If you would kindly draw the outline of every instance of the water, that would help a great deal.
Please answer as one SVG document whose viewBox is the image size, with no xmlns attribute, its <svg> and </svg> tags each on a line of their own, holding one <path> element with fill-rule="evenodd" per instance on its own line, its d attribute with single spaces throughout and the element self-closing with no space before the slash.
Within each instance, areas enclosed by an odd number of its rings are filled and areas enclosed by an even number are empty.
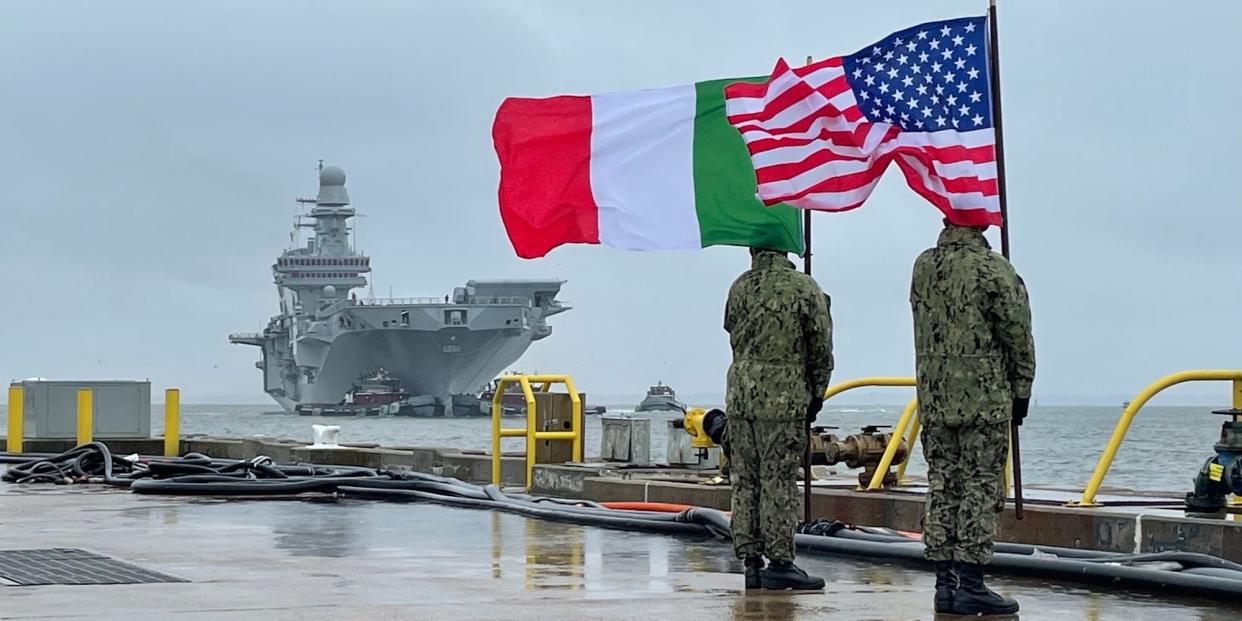
<svg viewBox="0 0 1242 621">
<path fill-rule="evenodd" d="M 341 425 L 341 442 L 375 443 L 387 446 L 437 446 L 467 449 L 490 449 L 490 419 L 483 418 L 431 419 L 399 418 L 320 418 L 271 413 L 275 405 L 183 405 L 182 410 L 182 433 L 221 436 L 263 436 L 310 441 L 310 424 L 319 423 Z M 1210 415 L 1207 407 L 1147 407 L 1140 411 L 1105 481 L 1105 485 L 1152 491 L 1188 491 L 1199 467 L 1211 454 L 1223 417 Z M 1022 430 L 1024 482 L 1082 488 L 1087 482 L 1120 414 L 1120 407 L 1034 407 Z M 895 424 L 901 412 L 898 406 L 827 407 L 819 418 L 819 424 L 839 427 L 839 435 L 849 434 L 868 424 Z M 668 422 L 678 415 L 656 413 L 652 415 L 652 454 L 655 461 L 664 459 Z M 588 457 L 599 455 L 601 431 L 600 417 L 588 416 L 585 427 L 585 449 Z M 920 476 L 926 470 L 917 446 L 908 473 Z M 163 413 L 161 406 L 153 406 L 152 433 L 162 434 Z M 504 450 L 521 450 L 523 442 L 519 439 L 505 439 Z M 505 418 L 505 426 L 521 427 L 523 419 Z M 626 411 L 609 407 L 610 416 Z M 837 466 L 837 472 L 847 472 L 843 466 Z"/>
</svg>

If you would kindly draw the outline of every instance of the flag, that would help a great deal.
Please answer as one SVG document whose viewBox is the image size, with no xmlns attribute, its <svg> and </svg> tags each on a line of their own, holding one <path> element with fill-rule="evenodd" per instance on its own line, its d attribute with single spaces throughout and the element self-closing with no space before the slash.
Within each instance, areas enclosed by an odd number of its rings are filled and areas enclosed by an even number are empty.
<svg viewBox="0 0 1242 621">
<path fill-rule="evenodd" d="M 559 245 L 572 243 L 599 244 L 626 250 L 690 250 L 715 245 L 755 246 L 800 253 L 803 245 L 798 211 L 784 205 L 768 208 L 757 199 L 754 172 L 743 140 L 725 118 L 723 87 L 739 79 L 726 79 L 668 88 L 585 96 L 505 99 L 496 114 L 491 135 L 500 164 L 499 203 L 501 218 L 518 257 L 540 258 Z M 761 77 L 742 80 L 764 81 Z"/>
<path fill-rule="evenodd" d="M 831 58 L 793 69 L 781 58 L 767 82 L 731 84 L 725 88 L 728 120 L 741 134 L 751 155 L 760 199 L 766 204 L 783 202 L 798 208 L 835 211 L 857 208 L 866 200 L 891 162 L 895 162 L 911 188 L 941 210 L 951 222 L 973 226 L 1001 225 L 985 17 L 971 17 L 922 24 L 891 35 L 852 55 Z"/>
</svg>

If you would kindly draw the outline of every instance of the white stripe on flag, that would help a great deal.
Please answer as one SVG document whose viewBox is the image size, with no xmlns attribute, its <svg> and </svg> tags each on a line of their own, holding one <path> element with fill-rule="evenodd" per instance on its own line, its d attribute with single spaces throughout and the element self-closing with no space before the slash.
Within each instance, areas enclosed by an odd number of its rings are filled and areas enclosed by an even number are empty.
<svg viewBox="0 0 1242 621">
<path fill-rule="evenodd" d="M 766 107 L 767 103 L 798 83 L 805 81 L 815 89 L 844 74 L 844 69 L 840 66 L 830 66 L 818 69 L 804 78 L 799 78 L 791 71 L 786 72 L 771 82 L 765 97 L 735 97 L 726 99 L 726 112 L 729 116 L 760 112 Z"/>
<path fill-rule="evenodd" d="M 948 192 L 939 178 L 934 178 L 929 175 L 927 167 L 914 156 L 902 154 L 901 159 L 912 168 L 921 179 L 923 186 L 933 192 L 947 198 L 953 210 L 970 210 L 981 209 L 992 212 L 999 212 L 999 200 L 997 196 L 986 196 L 979 192 L 957 193 Z"/>
<path fill-rule="evenodd" d="M 693 171 L 694 118 L 696 111 L 696 91 L 694 85 L 591 96 L 592 124 L 590 174 L 592 193 L 598 208 L 600 242 L 614 248 L 640 250 L 699 249 L 701 245 L 695 202 Z"/>
</svg>

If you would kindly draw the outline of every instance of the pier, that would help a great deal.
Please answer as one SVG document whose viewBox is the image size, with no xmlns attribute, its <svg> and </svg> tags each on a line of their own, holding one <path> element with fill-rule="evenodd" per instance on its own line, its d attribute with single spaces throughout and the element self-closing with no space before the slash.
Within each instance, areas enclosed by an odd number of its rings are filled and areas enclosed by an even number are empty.
<svg viewBox="0 0 1242 621">
<path fill-rule="evenodd" d="M 0 618 L 131 618 L 138 616 L 185 619 L 271 618 L 275 619 L 422 618 L 503 619 L 599 618 L 756 619 L 838 618 L 929 619 L 932 575 L 921 567 L 885 560 L 803 554 L 803 567 L 828 578 L 828 591 L 818 594 L 743 593 L 739 567 L 728 544 L 714 539 L 628 532 L 538 520 L 515 515 L 429 504 L 355 500 L 322 495 L 256 500 L 141 495 L 103 486 L 0 486 L 0 506 L 4 506 L 4 549 L 82 549 L 177 581 L 93 586 L 62 584 L 0 587 L 6 603 Z M 1199 520 L 1147 508 L 1077 508 L 1034 503 L 1021 523 L 1006 514 L 999 539 L 1115 551 L 1158 550 L 1175 543 L 1237 560 L 1239 523 L 1231 520 Z M 1242 612 L 1242 608 L 1216 600 L 1051 582 L 1047 579 L 997 575 L 997 587 L 1021 599 L 1026 618 L 1080 618 L 1203 619 Z M 183 438 L 181 450 L 240 460 L 263 454 L 284 461 L 416 470 L 483 483 L 491 479 L 490 455 L 444 448 L 353 446 L 325 450 L 271 438 Z M 704 484 L 705 475 L 684 469 L 633 469 L 617 464 L 535 465 L 535 493 L 609 501 L 629 500 L 684 503 L 727 508 L 728 487 Z M 819 482 L 812 492 L 813 515 L 896 529 L 916 528 L 922 497 L 913 492 L 859 492 L 847 478 Z M 504 483 L 519 486 L 525 477 L 525 458 L 515 454 L 501 458 Z M 159 454 L 162 440 L 107 442 L 117 453 Z M 27 452 L 56 452 L 70 447 L 71 441 L 30 440 Z M 86 568 L 61 582 L 109 575 Z M 1041 489 L 1033 495 L 1049 500 L 1072 494 Z M 1133 497 L 1110 492 L 1101 499 Z"/>
</svg>

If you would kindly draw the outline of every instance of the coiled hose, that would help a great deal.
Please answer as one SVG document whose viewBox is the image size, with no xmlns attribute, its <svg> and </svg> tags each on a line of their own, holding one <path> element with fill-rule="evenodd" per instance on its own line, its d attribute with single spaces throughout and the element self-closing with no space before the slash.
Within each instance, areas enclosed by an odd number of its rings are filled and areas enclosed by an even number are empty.
<svg viewBox="0 0 1242 621">
<path fill-rule="evenodd" d="M 334 494 L 343 497 L 400 501 L 428 501 L 452 506 L 506 511 L 530 517 L 600 527 L 728 540 L 730 536 L 730 516 L 718 510 L 653 503 L 616 503 L 614 508 L 590 501 L 507 494 L 492 485 L 481 486 L 430 474 L 311 464 L 279 465 L 264 456 L 249 460 L 218 460 L 196 453 L 180 458 L 117 458 L 101 443 L 89 443 L 57 455 L 40 455 L 19 464 L 15 456 L 0 454 L 0 463 L 13 463 L 0 479 L 17 484 L 97 482 L 131 489 L 134 493 L 153 494 L 239 496 L 284 496 L 308 493 Z M 999 542 L 990 568 L 1005 572 L 1129 586 L 1162 592 L 1169 588 L 1232 599 L 1242 595 L 1242 565 L 1210 555 L 1184 552 L 1124 554 Z M 806 552 L 884 558 L 925 565 L 922 544 L 917 539 L 879 529 L 865 529 L 823 519 L 801 526 L 794 543 Z"/>
</svg>

